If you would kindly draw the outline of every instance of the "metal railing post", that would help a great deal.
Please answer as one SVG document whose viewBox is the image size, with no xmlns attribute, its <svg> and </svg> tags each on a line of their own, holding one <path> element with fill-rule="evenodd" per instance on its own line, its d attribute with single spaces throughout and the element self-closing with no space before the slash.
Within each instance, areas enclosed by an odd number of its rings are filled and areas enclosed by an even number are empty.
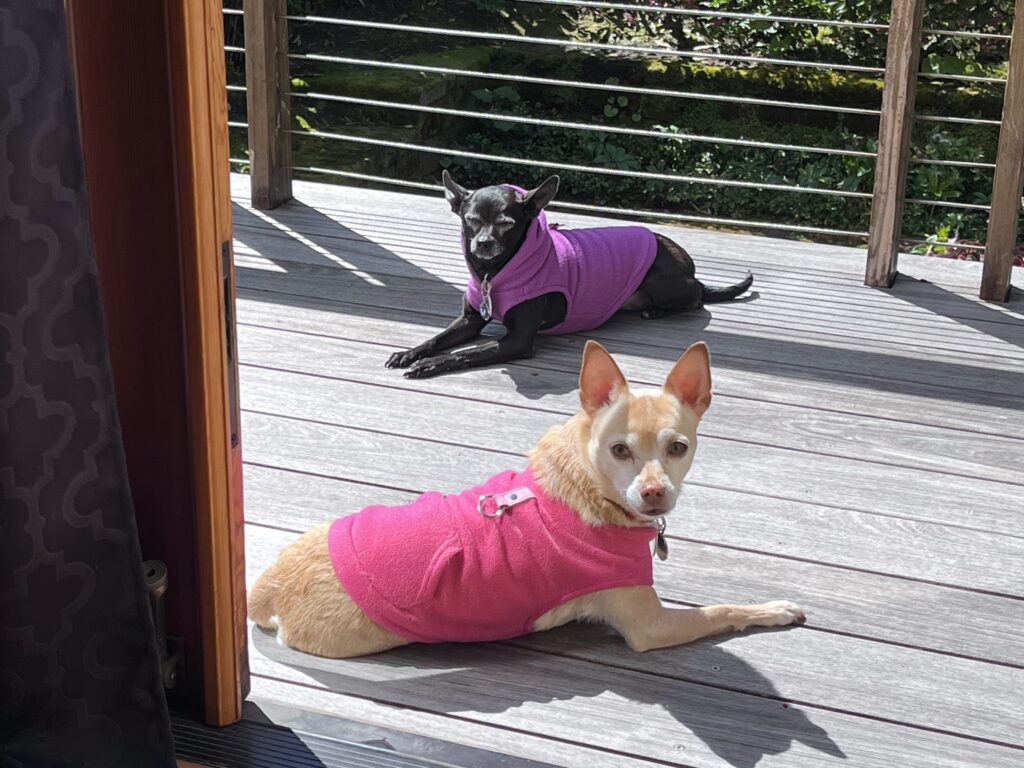
<svg viewBox="0 0 1024 768">
<path fill-rule="evenodd" d="M 243 0 L 244 18 L 248 131 L 252 205 L 257 209 L 270 210 L 291 198 L 291 162 L 289 90 L 289 74 L 286 0 Z"/>
<path fill-rule="evenodd" d="M 869 238 L 864 284 L 876 287 L 890 287 L 895 280 L 897 268 L 898 242 L 901 230 L 913 122 L 918 68 L 920 57 L 924 0 L 892 0 L 891 15 L 879 130 L 879 138 L 869 230 Z"/>
<path fill-rule="evenodd" d="M 980 298 L 990 301 L 1005 302 L 1009 297 L 1011 272 L 1015 249 L 1024 175 L 1024 0 L 1017 0 L 1010 47 L 1008 76 L 1005 88 L 1002 117 L 994 177 Z"/>
</svg>

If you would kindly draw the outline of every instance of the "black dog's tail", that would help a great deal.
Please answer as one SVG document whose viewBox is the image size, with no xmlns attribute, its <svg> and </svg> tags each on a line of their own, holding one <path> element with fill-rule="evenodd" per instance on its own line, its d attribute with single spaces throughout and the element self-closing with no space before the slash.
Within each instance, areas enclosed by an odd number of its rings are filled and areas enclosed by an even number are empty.
<svg viewBox="0 0 1024 768">
<path fill-rule="evenodd" d="M 752 273 L 748 271 L 746 277 L 741 282 L 731 286 L 725 287 L 714 287 L 701 284 L 703 304 L 729 301 L 738 297 L 748 290 L 753 282 L 753 277 Z"/>
</svg>

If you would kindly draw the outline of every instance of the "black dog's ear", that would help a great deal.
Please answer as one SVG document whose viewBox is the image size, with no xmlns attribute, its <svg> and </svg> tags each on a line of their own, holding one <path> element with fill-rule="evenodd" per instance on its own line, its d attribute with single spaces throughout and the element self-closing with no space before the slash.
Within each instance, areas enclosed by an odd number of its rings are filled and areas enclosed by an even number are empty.
<svg viewBox="0 0 1024 768">
<path fill-rule="evenodd" d="M 552 201 L 556 194 L 558 189 L 560 180 L 558 175 L 552 175 L 536 188 L 530 191 L 524 196 L 523 201 L 527 211 L 532 215 L 536 215 Z"/>
<path fill-rule="evenodd" d="M 443 170 L 442 180 L 445 190 L 445 196 L 450 205 L 453 212 L 458 214 L 464 201 L 471 193 L 470 191 L 455 182 L 447 170 Z"/>
</svg>

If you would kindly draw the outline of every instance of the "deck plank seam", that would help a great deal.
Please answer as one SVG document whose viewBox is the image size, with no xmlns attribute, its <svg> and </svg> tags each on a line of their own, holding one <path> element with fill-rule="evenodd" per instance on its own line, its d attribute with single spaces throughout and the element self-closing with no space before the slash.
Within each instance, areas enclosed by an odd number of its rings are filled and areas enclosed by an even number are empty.
<svg viewBox="0 0 1024 768">
<path fill-rule="evenodd" d="M 926 425 L 913 420 L 804 404 L 794 404 L 728 392 L 713 391 L 714 397 L 767 404 L 797 410 L 848 416 L 886 423 L 892 422 L 933 428 L 951 432 L 989 437 L 999 437 L 1024 443 L 1024 435 L 1001 434 L 945 425 L 940 426 Z M 310 377 L 359 385 L 373 386 L 400 392 L 414 391 L 409 387 L 310 371 L 302 371 L 265 364 L 242 362 L 241 367 Z M 546 413 L 568 418 L 572 414 L 568 411 L 516 403 L 501 403 L 499 407 L 537 413 Z M 429 395 L 490 405 L 495 405 L 494 401 L 484 398 L 430 391 Z M 653 383 L 627 377 L 633 383 L 648 387 L 657 386 Z M 390 345 L 363 340 L 364 344 L 392 349 Z M 523 367 L 532 367 L 519 361 Z M 266 330 L 277 331 L 281 329 L 269 328 Z"/>
<path fill-rule="evenodd" d="M 896 462 L 879 460 L 846 455 L 840 452 L 828 452 L 762 442 L 733 436 L 725 436 L 707 431 L 698 432 L 699 437 L 723 442 L 762 447 L 769 447 L 774 450 L 804 455 L 818 456 L 876 467 L 891 467 L 937 475 L 981 481 L 987 483 L 1015 487 L 1024 487 L 1024 482 L 1018 481 L 997 480 L 954 470 L 901 464 Z M 453 447 L 466 447 L 521 459 L 526 453 L 472 445 L 465 443 L 415 435 L 400 434 L 390 431 L 334 421 L 276 413 L 250 408 L 241 408 L 242 412 L 332 427 L 336 427 L 374 434 L 378 434 Z M 377 385 L 369 383 L 364 386 L 372 387 Z"/>
</svg>

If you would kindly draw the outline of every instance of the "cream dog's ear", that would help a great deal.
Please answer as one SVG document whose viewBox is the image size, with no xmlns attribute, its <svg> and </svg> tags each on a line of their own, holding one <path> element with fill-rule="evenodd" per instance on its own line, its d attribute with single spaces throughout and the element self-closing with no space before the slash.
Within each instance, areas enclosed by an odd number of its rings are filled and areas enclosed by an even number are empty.
<svg viewBox="0 0 1024 768">
<path fill-rule="evenodd" d="M 711 401 L 711 375 L 708 348 L 704 342 L 697 342 L 689 347 L 676 363 L 664 382 L 664 391 L 675 396 L 682 402 L 690 406 L 700 418 L 709 406 Z"/>
<path fill-rule="evenodd" d="M 624 376 L 611 356 L 602 345 L 592 340 L 588 340 L 585 346 L 579 380 L 581 405 L 585 412 L 591 415 L 603 406 L 613 401 L 628 390 L 628 385 Z"/>
</svg>

